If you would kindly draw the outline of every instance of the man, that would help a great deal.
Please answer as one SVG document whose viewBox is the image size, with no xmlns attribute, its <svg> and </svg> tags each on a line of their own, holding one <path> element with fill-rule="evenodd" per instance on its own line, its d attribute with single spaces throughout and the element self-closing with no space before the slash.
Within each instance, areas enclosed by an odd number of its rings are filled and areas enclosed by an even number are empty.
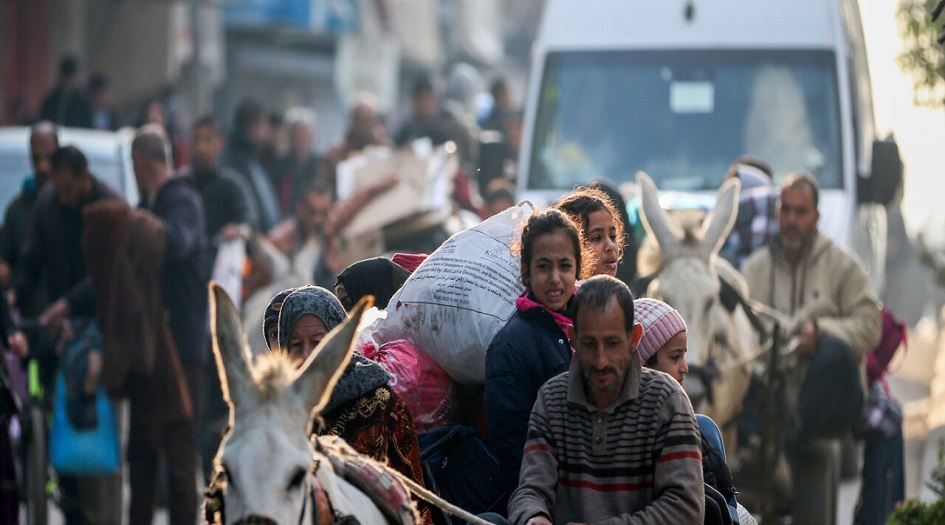
<svg viewBox="0 0 945 525">
<path fill-rule="evenodd" d="M 164 266 L 161 286 L 164 309 L 186 380 L 191 401 L 200 399 L 202 372 L 209 357 L 209 313 L 203 257 L 205 240 L 204 212 L 199 196 L 186 179 L 174 177 L 168 153 L 169 143 L 164 129 L 156 125 L 146 125 L 139 129 L 132 144 L 132 159 L 136 178 L 142 197 L 141 207 L 152 212 L 164 225 Z M 129 469 L 132 493 L 129 523 L 150 523 L 153 516 L 155 477 L 158 467 L 158 453 L 162 451 L 168 467 L 170 523 L 191 525 L 196 521 L 197 495 L 194 484 L 197 456 L 197 435 L 193 416 L 153 422 L 142 417 L 133 405 L 128 450 Z"/>
<path fill-rule="evenodd" d="M 30 156 L 33 172 L 25 178 L 21 191 L 11 202 L 7 209 L 0 235 L 0 284 L 5 288 L 10 285 L 13 270 L 16 266 L 27 239 L 30 221 L 35 203 L 40 192 L 51 176 L 51 157 L 59 146 L 57 130 L 54 124 L 48 121 L 40 121 L 32 126 L 29 142 L 30 148 Z M 44 305 L 29 298 L 23 298 L 20 311 L 24 316 L 31 317 L 38 315 Z"/>
<path fill-rule="evenodd" d="M 427 136 L 435 146 L 449 141 L 453 141 L 459 144 L 463 139 L 463 130 L 460 124 L 451 116 L 440 109 L 438 99 L 431 80 L 424 77 L 416 81 L 411 92 L 411 119 L 404 123 L 394 138 L 397 146 L 402 146 L 413 140 Z"/>
<path fill-rule="evenodd" d="M 78 63 L 75 57 L 65 55 L 60 62 L 59 71 L 59 76 L 57 84 L 45 97 L 41 106 L 40 119 L 54 122 L 60 126 L 92 128 L 92 113 L 90 104 L 78 86 Z"/>
<path fill-rule="evenodd" d="M 274 188 L 260 161 L 261 152 L 269 134 L 268 115 L 260 103 L 250 100 L 240 102 L 236 110 L 232 133 L 221 163 L 233 169 L 240 174 L 244 187 L 248 188 L 250 201 L 253 212 L 253 227 L 265 234 L 279 221 L 279 211 Z"/>
<path fill-rule="evenodd" d="M 279 205 L 280 219 L 285 219 L 291 216 L 304 188 L 315 178 L 320 160 L 314 153 L 316 116 L 312 111 L 299 107 L 290 109 L 286 114 L 285 120 L 288 126 L 289 140 L 289 149 L 285 156 L 279 160 L 273 173 L 270 173 L 276 192 Z M 334 194 L 334 177 L 329 180 L 320 180 L 318 184 L 331 188 Z"/>
<path fill-rule="evenodd" d="M 738 178 L 741 182 L 738 213 L 731 231 L 719 254 L 737 268 L 741 268 L 748 256 L 756 250 L 768 244 L 776 237 L 778 229 L 776 215 L 778 191 L 773 182 L 773 173 L 769 165 L 761 159 L 751 155 L 742 155 L 731 164 L 726 178 Z"/>
<path fill-rule="evenodd" d="M 509 521 L 517 525 L 546 525 L 578 522 L 702 524 L 704 509 L 704 495 L 699 432 L 689 400 L 677 382 L 665 374 L 641 367 L 636 348 L 642 335 L 642 327 L 634 322 L 633 297 L 625 284 L 609 276 L 596 276 L 584 282 L 573 300 L 576 353 L 568 371 L 548 381 L 540 391 L 530 418 L 518 488 L 509 501 Z"/>
<path fill-rule="evenodd" d="M 91 107 L 92 128 L 101 130 L 114 131 L 118 129 L 118 122 L 114 111 L 111 107 L 108 97 L 108 79 L 102 73 L 97 73 L 92 76 L 89 81 L 89 92 Z"/>
<path fill-rule="evenodd" d="M 223 148 L 223 140 L 212 115 L 205 115 L 195 122 L 192 135 L 192 165 L 183 171 L 182 176 L 187 178 L 200 195 L 205 214 L 205 232 L 207 240 L 204 277 L 212 275 L 219 244 L 248 236 L 251 213 L 247 197 L 238 179 L 238 175 L 228 168 L 219 166 L 217 160 Z M 215 367 L 209 366 L 204 369 L 204 388 L 203 403 L 197 403 L 201 413 L 197 413 L 202 469 L 205 475 L 209 476 L 212 460 L 217 451 L 220 439 L 228 417 L 228 408 L 223 400 Z"/>
<path fill-rule="evenodd" d="M 39 323 L 58 333 L 72 316 L 94 316 L 96 304 L 87 272 L 81 241 L 84 233 L 83 209 L 96 202 L 121 199 L 119 194 L 97 179 L 90 173 L 85 155 L 76 146 L 65 146 L 55 150 L 50 160 L 50 184 L 45 185 L 36 200 L 28 239 L 20 260 L 16 264 L 11 295 L 12 304 L 16 306 L 35 300 L 48 305 L 39 316 Z M 101 523 L 120 523 L 120 503 L 111 496 L 121 485 L 121 477 L 83 478 L 61 475 L 59 479 L 63 495 L 62 506 L 68 524 Z M 37 355 L 50 364 L 56 357 Z M 44 377 L 44 384 L 50 384 L 50 377 Z"/>
<path fill-rule="evenodd" d="M 373 101 L 366 94 L 359 98 L 350 111 L 348 125 L 343 140 L 329 149 L 323 160 L 319 165 L 316 178 L 322 181 L 330 181 L 333 188 L 337 177 L 336 171 L 338 164 L 362 153 L 368 147 L 389 147 L 391 143 L 382 119 L 375 110 Z"/>
<path fill-rule="evenodd" d="M 248 199 L 235 171 L 218 165 L 218 159 L 223 149 L 223 139 L 218 130 L 215 118 L 211 115 L 205 115 L 194 123 L 191 144 L 193 162 L 190 167 L 182 171 L 181 175 L 187 177 L 200 195 L 205 214 L 205 230 L 206 238 L 212 246 L 217 242 L 235 239 L 245 234 L 252 217 Z M 215 255 L 215 249 L 211 249 L 207 263 L 212 265 Z"/>
<path fill-rule="evenodd" d="M 819 187 L 815 178 L 808 173 L 791 173 L 783 181 L 777 207 L 779 234 L 769 247 L 757 251 L 746 260 L 743 270 L 752 298 L 782 313 L 791 319 L 791 331 L 798 341 L 798 358 L 795 390 L 799 389 L 796 401 L 797 428 L 787 443 L 788 459 L 796 466 L 806 453 L 811 439 L 825 435 L 836 435 L 850 429 L 859 419 L 863 400 L 860 366 L 865 355 L 877 345 L 881 334 L 880 312 L 877 301 L 870 289 L 869 279 L 858 259 L 818 232 Z"/>
</svg>

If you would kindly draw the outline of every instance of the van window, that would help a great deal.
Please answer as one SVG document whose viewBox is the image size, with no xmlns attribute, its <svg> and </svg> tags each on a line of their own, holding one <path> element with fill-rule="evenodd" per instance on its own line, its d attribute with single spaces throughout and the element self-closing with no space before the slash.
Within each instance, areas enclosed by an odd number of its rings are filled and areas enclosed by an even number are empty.
<svg viewBox="0 0 945 525">
<path fill-rule="evenodd" d="M 591 51 L 550 53 L 546 58 L 535 127 L 527 188 L 539 190 L 565 190 L 603 176 L 619 184 L 634 181 L 636 171 L 645 170 L 662 190 L 715 190 L 721 183 L 732 160 L 748 152 L 768 161 L 779 179 L 791 171 L 805 170 L 815 174 L 823 188 L 839 188 L 843 186 L 835 54 L 831 51 L 718 50 L 714 51 Z"/>
</svg>

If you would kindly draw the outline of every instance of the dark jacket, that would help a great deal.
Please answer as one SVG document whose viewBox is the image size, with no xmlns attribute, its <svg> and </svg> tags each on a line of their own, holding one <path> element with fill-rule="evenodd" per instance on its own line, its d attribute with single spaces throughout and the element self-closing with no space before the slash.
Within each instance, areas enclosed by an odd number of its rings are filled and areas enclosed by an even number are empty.
<svg viewBox="0 0 945 525">
<path fill-rule="evenodd" d="M 166 422 L 193 418 L 194 410 L 168 322 L 162 297 L 162 280 L 165 258 L 165 224 L 152 213 L 142 210 L 133 210 L 123 202 L 102 202 L 86 208 L 84 215 L 87 226 L 83 244 L 86 249 L 88 268 L 93 290 L 98 298 L 98 316 L 103 336 L 103 370 L 101 381 L 111 394 L 117 396 L 128 395 L 132 401 L 132 416 L 158 430 Z"/>
<path fill-rule="evenodd" d="M 68 208 L 58 203 L 56 190 L 50 183 L 41 190 L 34 208 L 31 228 L 26 245 L 14 273 L 13 286 L 19 300 L 37 292 L 44 279 L 49 303 L 65 296 L 73 315 L 94 315 L 95 302 L 86 270 L 81 242 L 84 228 L 81 210 L 89 204 L 108 199 L 122 199 L 117 192 L 94 177 L 91 196 L 75 208 Z"/>
<path fill-rule="evenodd" d="M 163 221 L 165 230 L 165 248 L 162 293 L 170 326 L 182 363 L 205 363 L 209 356 L 209 319 L 207 281 L 206 276 L 204 211 L 200 197 L 187 180 L 175 176 L 163 184 L 150 205 L 142 205 Z"/>
<path fill-rule="evenodd" d="M 231 138 L 227 149 L 221 158 L 221 165 L 231 168 L 240 175 L 241 181 L 245 188 L 248 188 L 250 205 L 252 210 L 253 226 L 266 233 L 279 221 L 279 212 L 275 191 L 268 175 L 263 168 L 257 156 L 258 147 L 242 137 L 236 135 Z"/>
<path fill-rule="evenodd" d="M 61 126 L 88 128 L 92 128 L 92 111 L 90 103 L 82 92 L 76 89 L 66 92 L 57 87 L 44 98 L 40 112 L 40 119 L 51 121 Z"/>
<path fill-rule="evenodd" d="M 31 174 L 23 181 L 22 190 L 11 202 L 7 208 L 2 229 L 0 229 L 0 257 L 8 263 L 12 269 L 16 268 L 28 239 L 30 222 L 40 189 L 35 175 Z M 22 315 L 30 318 L 38 316 L 46 306 L 45 278 L 40 277 L 38 288 L 28 297 L 20 297 L 18 306 Z"/>
<path fill-rule="evenodd" d="M 239 178 L 239 174 L 229 168 L 220 166 L 213 170 L 206 172 L 197 172 L 185 167 L 179 176 L 187 178 L 200 196 L 204 208 L 205 220 L 205 231 L 208 240 L 212 242 L 215 236 L 226 226 L 230 224 L 249 224 L 252 219 L 251 209 L 245 189 Z"/>
<path fill-rule="evenodd" d="M 487 351 L 486 360 L 486 374 L 484 398 L 491 448 L 505 474 L 503 482 L 507 495 L 517 486 L 518 478 L 530 415 L 540 387 L 549 379 L 568 370 L 572 354 L 568 337 L 556 323 L 548 311 L 540 307 L 534 307 L 523 312 L 517 310 L 509 321 L 494 337 Z"/>
</svg>

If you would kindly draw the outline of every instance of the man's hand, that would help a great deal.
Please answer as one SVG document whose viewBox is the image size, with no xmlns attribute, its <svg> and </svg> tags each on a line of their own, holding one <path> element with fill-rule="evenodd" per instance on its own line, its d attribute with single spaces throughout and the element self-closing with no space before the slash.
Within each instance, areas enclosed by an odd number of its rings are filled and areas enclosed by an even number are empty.
<svg viewBox="0 0 945 525">
<path fill-rule="evenodd" d="M 250 233 L 248 228 L 246 225 L 235 223 L 230 223 L 223 227 L 219 232 L 219 236 L 223 241 L 228 241 L 240 238 L 248 238 Z"/>
<path fill-rule="evenodd" d="M 0 259 L 0 284 L 4 289 L 8 288 L 12 277 L 12 268 L 6 260 Z"/>
<path fill-rule="evenodd" d="M 41 315 L 39 321 L 41 325 L 53 327 L 53 329 L 59 329 L 63 321 L 67 319 L 71 312 L 71 308 L 65 298 L 60 298 L 46 309 Z"/>
<path fill-rule="evenodd" d="M 7 343 L 9 350 L 22 359 L 27 357 L 29 353 L 29 344 L 27 339 L 23 332 L 20 331 L 16 331 L 8 337 Z"/>
<path fill-rule="evenodd" d="M 552 525 L 551 521 L 547 517 L 543 515 L 536 515 L 528 520 L 525 525 Z"/>
<path fill-rule="evenodd" d="M 818 332 L 816 324 L 812 321 L 808 320 L 801 327 L 797 332 L 798 344 L 797 351 L 803 354 L 810 354 L 814 349 L 817 342 Z"/>
</svg>

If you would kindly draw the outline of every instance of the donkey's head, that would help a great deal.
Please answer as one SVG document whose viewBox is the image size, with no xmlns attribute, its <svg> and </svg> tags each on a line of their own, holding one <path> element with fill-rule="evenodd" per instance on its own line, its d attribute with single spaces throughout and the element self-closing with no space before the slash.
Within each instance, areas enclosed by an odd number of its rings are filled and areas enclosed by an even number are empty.
<svg viewBox="0 0 945 525">
<path fill-rule="evenodd" d="M 348 320 L 333 330 L 298 369 L 280 354 L 261 354 L 253 361 L 237 311 L 223 288 L 214 283 L 210 284 L 213 349 L 224 396 L 230 407 L 229 431 L 223 440 L 213 465 L 226 479 L 223 497 L 226 523 L 300 523 L 310 487 L 310 473 L 313 467 L 313 450 L 309 437 L 310 422 L 327 402 L 334 386 L 351 357 L 357 328 L 361 315 L 370 305 L 370 299 L 364 299 L 353 309 Z"/>
<path fill-rule="evenodd" d="M 647 296 L 661 299 L 678 310 L 688 325 L 688 360 L 690 364 L 690 374 L 697 375 L 707 366 L 711 367 L 710 348 L 721 337 L 726 337 L 724 323 L 720 322 L 719 283 L 716 267 L 717 255 L 733 225 L 737 211 L 740 182 L 736 179 L 729 179 L 720 188 L 715 206 L 707 215 L 684 213 L 672 216 L 660 206 L 658 190 L 652 180 L 641 171 L 637 176 L 641 192 L 642 210 L 641 218 L 650 238 L 654 240 L 661 254 L 661 266 L 658 277 L 651 282 L 646 292 Z M 701 396 L 700 387 L 709 387 L 688 380 L 685 385 L 695 403 Z"/>
</svg>

